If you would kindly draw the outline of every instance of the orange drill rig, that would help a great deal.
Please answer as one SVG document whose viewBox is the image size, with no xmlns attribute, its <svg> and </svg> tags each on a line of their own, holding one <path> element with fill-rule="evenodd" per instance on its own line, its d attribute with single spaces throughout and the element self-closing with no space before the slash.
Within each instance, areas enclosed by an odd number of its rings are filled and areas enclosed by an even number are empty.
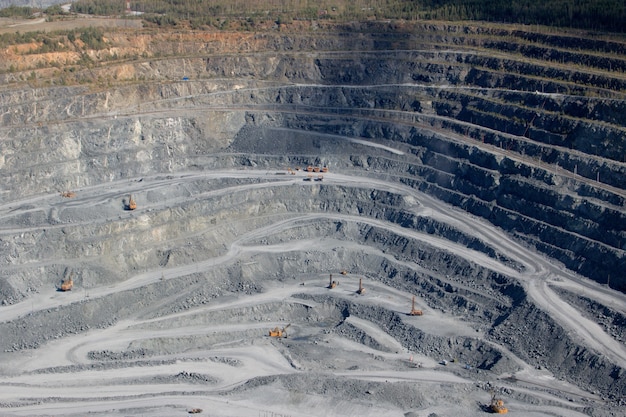
<svg viewBox="0 0 626 417">
<path fill-rule="evenodd" d="M 362 278 L 360 278 L 359 281 L 359 287 L 357 291 L 358 294 L 363 295 L 365 293 L 365 289 L 362 284 Z"/>
<path fill-rule="evenodd" d="M 327 288 L 332 289 L 337 287 L 338 283 L 337 281 L 333 281 L 332 276 L 332 274 L 330 274 L 329 284 Z"/>
<path fill-rule="evenodd" d="M 411 310 L 408 314 L 408 315 L 413 316 L 421 316 L 423 315 L 423 311 L 420 309 L 416 309 L 415 306 L 415 296 L 413 296 L 412 299 L 412 305 Z"/>
<path fill-rule="evenodd" d="M 129 195 L 128 209 L 131 210 L 135 210 L 137 207 L 137 205 L 135 201 L 132 196 L 133 195 Z"/>
</svg>

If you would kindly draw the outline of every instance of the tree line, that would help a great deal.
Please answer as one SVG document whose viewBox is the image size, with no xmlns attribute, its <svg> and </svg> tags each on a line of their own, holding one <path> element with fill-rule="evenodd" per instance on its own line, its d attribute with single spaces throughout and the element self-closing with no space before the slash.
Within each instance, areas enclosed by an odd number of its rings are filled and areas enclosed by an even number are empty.
<svg viewBox="0 0 626 417">
<path fill-rule="evenodd" d="M 417 12 L 421 18 L 430 19 L 459 20 L 477 20 L 507 23 L 514 23 L 586 29 L 615 32 L 626 32 L 626 3 L 622 0 L 545 0 L 541 1 L 511 0 L 426 0 L 425 9 Z"/>
<path fill-rule="evenodd" d="M 141 12 L 146 20 L 162 25 L 173 26 L 182 21 L 189 22 L 196 26 L 216 25 L 216 21 L 235 18 L 244 20 L 263 19 L 283 20 L 296 19 L 332 19 L 340 21 L 370 18 L 413 20 L 417 19 L 463 21 L 470 20 L 575 28 L 626 33 L 626 0 L 544 0 L 540 1 L 520 0 L 130 0 L 131 11 Z M 97 15 L 124 15 L 127 0 L 78 0 L 72 4 L 72 12 Z M 34 13 L 36 9 L 13 6 L 0 10 L 0 16 L 18 16 L 25 17 Z M 50 8 L 50 14 L 59 11 Z"/>
</svg>

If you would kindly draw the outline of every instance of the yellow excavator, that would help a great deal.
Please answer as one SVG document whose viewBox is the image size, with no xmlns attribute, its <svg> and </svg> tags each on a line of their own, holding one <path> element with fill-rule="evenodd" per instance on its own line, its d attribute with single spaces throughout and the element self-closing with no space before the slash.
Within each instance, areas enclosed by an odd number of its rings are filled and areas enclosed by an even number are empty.
<svg viewBox="0 0 626 417">
<path fill-rule="evenodd" d="M 286 335 L 286 331 L 290 324 L 289 324 L 283 328 L 275 327 L 276 328 L 270 330 L 269 332 L 269 336 L 272 337 L 280 338 L 287 337 Z"/>
<path fill-rule="evenodd" d="M 70 291 L 73 287 L 73 278 L 72 280 L 73 274 L 70 274 L 70 276 L 62 281 L 62 282 L 59 288 L 60 291 Z"/>
<path fill-rule="evenodd" d="M 508 413 L 508 409 L 504 406 L 504 401 L 496 396 L 495 392 L 492 392 L 492 396 L 491 401 L 489 406 L 489 410 L 493 413 L 498 414 L 504 414 Z"/>
</svg>

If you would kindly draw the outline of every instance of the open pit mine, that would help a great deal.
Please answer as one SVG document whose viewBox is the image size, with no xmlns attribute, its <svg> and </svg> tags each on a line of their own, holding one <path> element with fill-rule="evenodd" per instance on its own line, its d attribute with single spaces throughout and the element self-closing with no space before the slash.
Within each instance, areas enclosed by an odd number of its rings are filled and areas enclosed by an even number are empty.
<svg viewBox="0 0 626 417">
<path fill-rule="evenodd" d="M 0 107 L 0 416 L 183 416 L 191 413 L 216 417 L 370 416 L 375 417 L 477 416 L 506 412 L 512 416 L 626 416 L 626 76 L 626 43 L 590 34 L 542 32 L 540 28 L 390 21 L 337 25 L 293 22 L 304 26 L 263 32 L 149 33 L 125 27 L 106 36 L 111 48 L 90 52 L 92 65 L 45 66 L 52 60 L 70 62 L 76 55 L 24 53 L 17 47 L 0 51 Z"/>
</svg>

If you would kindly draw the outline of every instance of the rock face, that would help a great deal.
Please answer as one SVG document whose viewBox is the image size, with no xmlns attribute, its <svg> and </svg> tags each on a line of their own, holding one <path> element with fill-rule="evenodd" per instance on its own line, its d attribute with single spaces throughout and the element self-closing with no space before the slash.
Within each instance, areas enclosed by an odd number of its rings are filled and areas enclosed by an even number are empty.
<svg viewBox="0 0 626 417">
<path fill-rule="evenodd" d="M 589 66 L 575 71 L 554 65 L 553 48 L 573 46 L 568 36 L 539 37 L 536 49 L 530 52 L 524 42 L 531 34 L 508 32 L 486 34 L 474 29 L 485 52 L 439 51 L 448 41 L 473 46 L 478 40 L 457 35 L 461 27 L 419 27 L 416 35 L 373 24 L 348 30 L 367 30 L 347 39 L 325 36 L 321 41 L 313 37 L 264 36 L 249 40 L 248 49 L 274 50 L 274 55 L 213 55 L 182 60 L 174 59 L 136 64 L 132 72 L 149 79 L 171 79 L 184 66 L 194 82 L 154 82 L 93 92 L 81 88 L 13 89 L 2 92 L 2 122 L 5 129 L 0 165 L 8 179 L 4 191 L 26 195 L 53 188 L 65 188 L 146 173 L 185 166 L 200 152 L 224 151 L 239 129 L 285 128 L 388 142 L 410 148 L 416 159 L 404 163 L 373 158 L 367 162 L 378 170 L 403 174 L 401 180 L 486 219 L 522 238 L 575 271 L 623 291 L 626 241 L 623 186 L 626 182 L 624 113 L 620 82 L 607 71 L 591 77 L 586 71 L 618 65 L 621 61 L 608 54 L 609 65 L 583 51 L 568 53 Z M 300 151 L 286 136 L 280 144 L 259 140 L 253 146 L 262 154 L 268 147 L 284 156 Z M 492 49 L 520 51 L 530 58 L 516 61 L 510 56 L 488 57 Z M 45 170 L 58 164 L 62 173 L 52 176 L 42 172 L 29 172 L 34 180 L 22 185 L 26 169 Z M 163 119 L 157 116 L 182 106 L 195 109 L 192 114 Z M 227 42 L 198 44 L 199 40 L 188 46 L 189 50 L 216 49 Z M 616 47 L 611 42 L 589 41 L 593 47 L 610 52 Z M 296 47 L 309 53 L 292 55 L 287 51 Z M 498 37 L 514 37 L 507 44 L 497 43 Z M 427 44 L 430 50 L 403 50 Z M 135 119 L 113 117 L 137 112 Z M 213 110 L 217 107 L 233 109 L 230 114 Z M 351 50 L 338 59 L 335 50 Z M 548 61 L 536 61 L 542 49 Z M 432 35 L 441 31 L 454 39 Z M 120 169 L 109 170 L 110 162 Z M 6 130 L 18 126 L 27 129 Z M 249 109 L 246 115 L 237 110 Z"/>
<path fill-rule="evenodd" d="M 351 393 L 361 401 L 362 392 L 403 409 L 441 411 L 400 384 L 394 395 L 375 383 L 340 384 L 329 368 L 361 377 L 357 370 L 387 372 L 381 358 L 402 351 L 419 355 L 434 367 L 441 358 L 455 359 L 457 377 L 484 384 L 495 378 L 540 369 L 571 384 L 549 406 L 560 407 L 563 393 L 575 388 L 592 415 L 604 415 L 606 401 L 618 402 L 625 394 L 623 332 L 625 312 L 619 295 L 584 278 L 626 293 L 626 190 L 624 87 L 617 69 L 625 65 L 623 45 L 589 36 L 579 43 L 567 35 L 532 33 L 506 28 L 372 22 L 348 25 L 317 33 L 205 34 L 185 39 L 185 58 L 163 52 L 175 48 L 176 37 L 148 46 L 144 54 L 160 58 L 115 62 L 65 73 L 73 78 L 119 76 L 109 87 L 62 85 L 50 74 L 51 86 L 22 84 L 19 73 L 3 73 L 5 87 L 0 92 L 0 219 L 0 293 L 6 319 L 0 325 L 0 347 L 7 361 L 24 350 L 45 351 L 56 338 L 72 344 L 72 356 L 37 370 L 52 373 L 116 367 L 169 366 L 179 359 L 203 362 L 201 369 L 134 378 L 133 383 L 227 386 L 233 398 L 277 386 L 298 386 L 323 380 L 309 395 Z M 294 322 L 294 341 L 276 348 L 289 364 L 284 375 L 257 373 L 246 384 L 211 374 L 213 366 L 247 367 L 249 358 L 216 353 L 222 345 L 253 346 L 260 326 L 267 322 Z M 406 319 L 395 304 L 398 293 L 418 294 L 427 316 L 443 320 L 437 327 Z M 355 282 L 338 274 L 343 269 L 367 279 L 392 302 L 355 297 Z M 310 344 L 335 343 L 331 336 L 343 341 L 334 350 L 355 342 L 367 353 L 363 363 Z M 75 335 L 107 330 L 126 341 L 125 345 L 72 341 Z M 49 289 L 71 274 L 75 275 L 72 294 L 50 293 Z M 336 293 L 318 290 L 332 271 L 341 282 Z M 307 176 L 306 167 L 329 168 L 329 174 Z M 306 370 L 323 373 L 319 378 L 286 373 Z M 123 327 L 135 328 L 142 337 L 128 337 Z M 127 210 L 130 194 L 137 202 L 137 210 Z M 197 327 L 222 325 L 206 334 Z M 541 401 L 519 395 L 517 402 Z M 11 407 L 10 399 L 1 399 L 0 406 Z M 74 199 L 58 195 L 73 190 Z"/>
</svg>

